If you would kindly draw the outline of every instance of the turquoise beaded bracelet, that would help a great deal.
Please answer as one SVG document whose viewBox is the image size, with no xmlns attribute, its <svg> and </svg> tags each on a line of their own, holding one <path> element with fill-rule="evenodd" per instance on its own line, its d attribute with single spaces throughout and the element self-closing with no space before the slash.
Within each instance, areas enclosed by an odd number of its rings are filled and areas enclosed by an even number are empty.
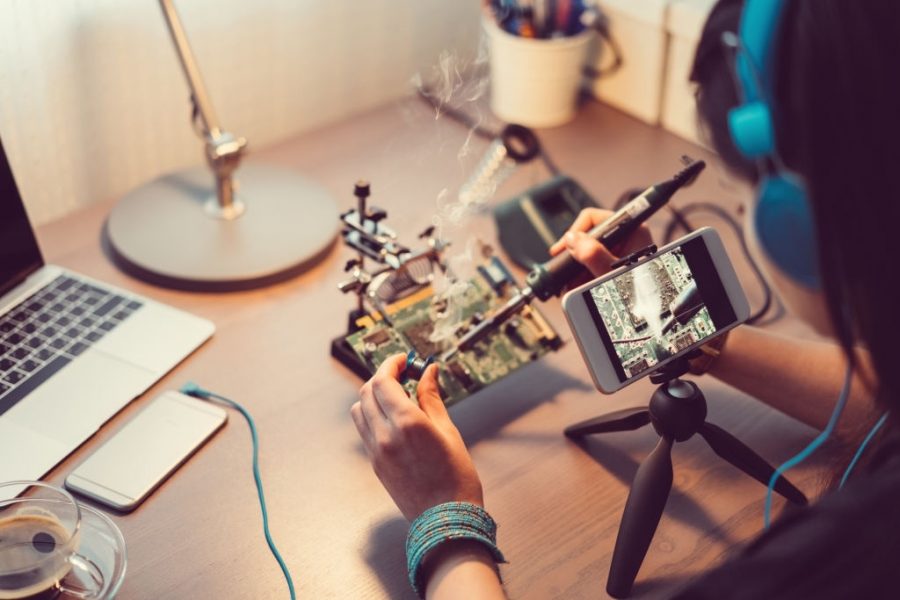
<svg viewBox="0 0 900 600">
<path fill-rule="evenodd" d="M 480 506 L 465 502 L 449 502 L 427 509 L 412 522 L 406 544 L 409 578 L 410 584 L 418 596 L 423 598 L 425 589 L 420 573 L 423 560 L 427 554 L 441 544 L 449 540 L 466 539 L 480 542 L 488 549 L 493 559 L 499 563 L 506 563 L 505 558 L 496 545 L 496 533 L 497 525 L 487 512 Z"/>
</svg>

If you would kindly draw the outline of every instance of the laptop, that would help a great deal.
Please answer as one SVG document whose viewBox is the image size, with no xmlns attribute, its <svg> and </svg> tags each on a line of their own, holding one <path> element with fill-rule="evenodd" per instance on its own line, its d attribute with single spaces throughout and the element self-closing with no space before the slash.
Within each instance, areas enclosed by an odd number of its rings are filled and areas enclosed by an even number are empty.
<svg viewBox="0 0 900 600">
<path fill-rule="evenodd" d="M 123 407 L 146 390 L 212 335 L 215 327 L 211 322 L 44 262 L 0 140 L 0 482 L 39 479 L 86 440 Z"/>
</svg>

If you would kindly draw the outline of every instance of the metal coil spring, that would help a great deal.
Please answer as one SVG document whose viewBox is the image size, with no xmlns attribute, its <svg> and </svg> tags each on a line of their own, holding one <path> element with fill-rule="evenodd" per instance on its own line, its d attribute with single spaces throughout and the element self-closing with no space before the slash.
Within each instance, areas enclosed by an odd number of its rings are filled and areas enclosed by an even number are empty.
<svg viewBox="0 0 900 600">
<path fill-rule="evenodd" d="M 472 175 L 460 189 L 459 200 L 466 207 L 483 205 L 492 197 L 500 185 L 509 178 L 518 166 L 534 159 L 540 152 L 540 146 L 536 136 L 530 129 L 520 125 L 511 124 L 504 128 L 499 137 L 494 139 Z"/>
</svg>

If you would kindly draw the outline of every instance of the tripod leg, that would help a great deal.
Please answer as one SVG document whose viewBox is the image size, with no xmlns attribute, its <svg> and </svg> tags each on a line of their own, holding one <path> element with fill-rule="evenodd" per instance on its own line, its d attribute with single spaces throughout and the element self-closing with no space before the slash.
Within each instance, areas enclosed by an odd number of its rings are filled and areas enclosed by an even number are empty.
<svg viewBox="0 0 900 600">
<path fill-rule="evenodd" d="M 628 408 L 592 419 L 567 427 L 564 431 L 565 435 L 571 438 L 577 438 L 596 433 L 628 431 L 635 430 L 646 425 L 651 421 L 647 408 Z"/>
<path fill-rule="evenodd" d="M 739 469 L 767 486 L 775 469 L 750 448 L 731 434 L 716 425 L 705 422 L 699 432 L 714 451 L 718 455 Z M 807 500 L 804 494 L 783 476 L 777 480 L 774 490 L 787 499 L 797 505 L 807 505 Z"/>
<path fill-rule="evenodd" d="M 671 455 L 672 440 L 662 437 L 655 448 L 638 469 L 633 481 L 620 524 L 607 583 L 607 593 L 616 598 L 624 598 L 630 594 L 633 584 L 659 523 L 671 489 L 673 478 Z"/>
</svg>

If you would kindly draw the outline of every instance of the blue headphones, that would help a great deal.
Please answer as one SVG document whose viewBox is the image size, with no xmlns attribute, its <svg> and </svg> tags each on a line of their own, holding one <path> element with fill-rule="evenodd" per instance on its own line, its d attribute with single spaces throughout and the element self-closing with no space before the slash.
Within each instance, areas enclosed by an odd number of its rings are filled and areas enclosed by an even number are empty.
<svg viewBox="0 0 900 600">
<path fill-rule="evenodd" d="M 814 225 L 805 187 L 799 176 L 786 169 L 777 153 L 771 104 L 774 74 L 774 45 L 786 0 L 746 0 L 741 20 L 735 66 L 741 104 L 730 111 L 728 118 L 730 133 L 736 147 L 746 158 L 774 165 L 774 170 L 766 168 L 758 185 L 758 196 L 755 214 L 755 224 L 761 244 L 773 262 L 792 278 L 810 288 L 817 289 L 820 283 Z"/>
</svg>

